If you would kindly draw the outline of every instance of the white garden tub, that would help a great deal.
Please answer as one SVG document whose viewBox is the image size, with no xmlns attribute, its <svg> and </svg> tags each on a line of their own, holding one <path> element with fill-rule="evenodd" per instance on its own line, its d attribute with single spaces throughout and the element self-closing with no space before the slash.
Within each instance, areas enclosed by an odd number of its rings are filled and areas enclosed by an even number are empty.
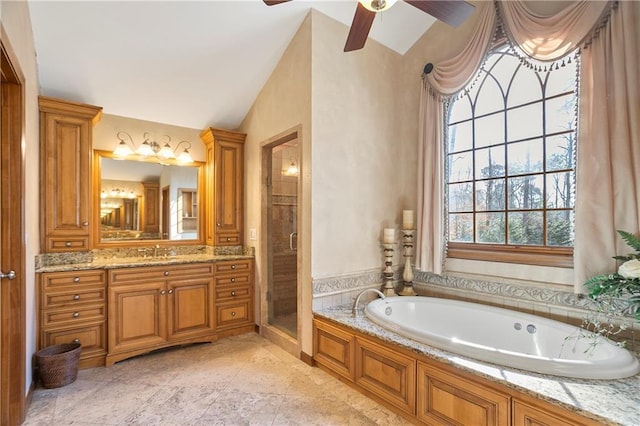
<svg viewBox="0 0 640 426">
<path fill-rule="evenodd" d="M 537 316 L 489 306 L 447 299 L 414 296 L 410 297 L 389 297 L 372 301 L 365 308 L 366 316 L 375 323 L 401 335 L 450 352 L 488 362 L 544 374 L 587 379 L 615 379 L 629 377 L 640 372 L 639 360 L 627 350 L 600 336 L 596 336 L 574 326 Z"/>
</svg>

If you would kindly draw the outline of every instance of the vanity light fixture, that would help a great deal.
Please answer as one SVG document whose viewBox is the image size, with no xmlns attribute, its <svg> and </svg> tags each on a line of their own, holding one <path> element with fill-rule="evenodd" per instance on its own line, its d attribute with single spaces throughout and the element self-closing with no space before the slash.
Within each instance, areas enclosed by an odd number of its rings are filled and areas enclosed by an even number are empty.
<svg viewBox="0 0 640 426">
<path fill-rule="evenodd" d="M 298 167 L 293 159 L 291 159 L 291 162 L 287 169 L 282 172 L 286 176 L 298 176 L 299 172 L 299 168 Z"/>
<path fill-rule="evenodd" d="M 119 131 L 116 136 L 120 141 L 118 145 L 113 151 L 114 157 L 123 158 L 136 154 L 143 157 L 156 157 L 161 160 L 175 159 L 177 162 L 185 164 L 194 162 L 189 152 L 191 145 L 187 140 L 179 141 L 174 150 L 170 145 L 171 139 L 168 135 L 163 135 L 164 143 L 162 145 L 154 140 L 149 132 L 144 132 L 143 137 L 143 142 L 137 147 L 130 134 L 124 131 Z M 185 149 L 176 156 L 176 152 L 181 145 L 185 145 Z"/>
</svg>

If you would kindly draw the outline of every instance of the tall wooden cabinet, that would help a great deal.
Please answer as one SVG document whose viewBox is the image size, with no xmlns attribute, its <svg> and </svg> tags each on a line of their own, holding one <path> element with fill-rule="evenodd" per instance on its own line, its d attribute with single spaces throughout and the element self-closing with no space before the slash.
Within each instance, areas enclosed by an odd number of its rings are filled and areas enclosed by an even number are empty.
<svg viewBox="0 0 640 426">
<path fill-rule="evenodd" d="M 85 251 L 90 249 L 91 193 L 92 135 L 92 127 L 100 119 L 102 108 L 45 97 L 39 97 L 40 120 L 41 196 L 41 247 L 44 252 Z"/>
<path fill-rule="evenodd" d="M 205 179 L 206 209 L 207 224 L 205 228 L 207 244 L 219 246 L 231 245 L 232 246 L 243 244 L 243 184 L 244 144 L 247 134 L 212 128 L 207 128 L 201 132 L 200 136 L 206 147 L 207 162 Z"/>
</svg>

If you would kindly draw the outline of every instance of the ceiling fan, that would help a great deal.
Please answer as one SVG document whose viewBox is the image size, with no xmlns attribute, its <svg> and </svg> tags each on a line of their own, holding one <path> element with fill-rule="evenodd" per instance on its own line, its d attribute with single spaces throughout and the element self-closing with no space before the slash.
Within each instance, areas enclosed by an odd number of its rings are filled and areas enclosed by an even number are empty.
<svg viewBox="0 0 640 426">
<path fill-rule="evenodd" d="M 386 10 L 394 4 L 397 0 L 359 0 L 350 30 L 347 39 L 344 50 L 346 52 L 360 49 L 364 47 L 376 13 Z M 404 0 L 404 1 L 430 15 L 452 26 L 456 27 L 466 20 L 474 11 L 475 6 L 464 0 Z M 271 6 L 290 1 L 291 0 L 263 0 L 266 5 Z"/>
</svg>

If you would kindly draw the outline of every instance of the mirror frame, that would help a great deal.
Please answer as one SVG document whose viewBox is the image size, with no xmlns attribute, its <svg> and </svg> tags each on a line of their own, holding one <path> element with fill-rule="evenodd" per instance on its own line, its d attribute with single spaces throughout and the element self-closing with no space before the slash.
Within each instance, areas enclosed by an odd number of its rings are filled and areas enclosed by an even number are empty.
<svg viewBox="0 0 640 426">
<path fill-rule="evenodd" d="M 207 222 L 205 201 L 207 197 L 205 193 L 205 170 L 206 162 L 194 161 L 190 167 L 196 167 L 198 170 L 197 186 L 199 199 L 198 204 L 198 230 L 196 239 L 188 240 L 171 240 L 157 239 L 136 240 L 132 239 L 128 240 L 102 241 L 100 236 L 101 229 L 99 216 L 101 199 L 100 200 L 101 188 L 101 158 L 119 159 L 112 152 L 101 150 L 93 150 L 92 197 L 92 211 L 93 231 L 91 248 L 101 248 L 99 249 L 112 248 L 147 247 L 150 245 L 169 246 L 196 245 L 205 245 L 205 227 Z M 161 161 L 156 158 L 150 158 L 139 156 L 129 156 L 126 160 L 149 162 L 161 164 L 174 165 L 185 167 L 185 165 L 173 160 L 163 160 Z"/>
</svg>

